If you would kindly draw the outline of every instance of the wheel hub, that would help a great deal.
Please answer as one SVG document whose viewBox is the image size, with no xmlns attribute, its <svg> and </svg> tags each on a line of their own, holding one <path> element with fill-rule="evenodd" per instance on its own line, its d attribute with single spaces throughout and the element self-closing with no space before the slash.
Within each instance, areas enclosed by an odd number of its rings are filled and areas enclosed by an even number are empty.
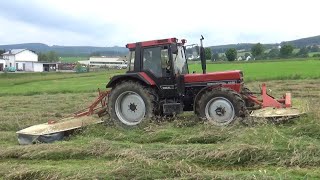
<svg viewBox="0 0 320 180">
<path fill-rule="evenodd" d="M 115 111 L 117 116 L 121 122 L 125 124 L 130 126 L 139 124 L 143 119 L 145 117 L 146 109 L 144 101 L 140 95 L 135 92 L 131 91 L 126 91 L 119 95 L 117 99 L 116 100 L 115 107 Z"/>
<path fill-rule="evenodd" d="M 135 112 L 137 109 L 137 105 L 133 104 L 135 103 L 130 103 L 129 108 L 131 111 Z"/>
<path fill-rule="evenodd" d="M 223 97 L 214 97 L 216 98 L 212 98 L 207 104 L 205 108 L 205 114 L 207 119 L 217 125 L 222 125 L 220 126 L 226 125 L 233 121 L 233 120 L 235 116 L 235 111 L 232 103 L 227 99 Z"/>
<path fill-rule="evenodd" d="M 225 107 L 224 107 L 221 106 L 217 107 L 215 111 L 218 116 L 224 116 L 224 115 L 226 112 Z"/>
</svg>

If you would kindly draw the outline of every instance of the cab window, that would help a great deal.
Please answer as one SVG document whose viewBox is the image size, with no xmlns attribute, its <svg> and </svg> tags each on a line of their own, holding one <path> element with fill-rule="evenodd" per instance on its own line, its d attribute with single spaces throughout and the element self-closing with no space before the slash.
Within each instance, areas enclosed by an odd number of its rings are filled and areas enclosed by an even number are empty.
<svg viewBox="0 0 320 180">
<path fill-rule="evenodd" d="M 165 46 L 161 47 L 157 47 L 145 48 L 143 51 L 143 70 L 147 70 L 154 74 L 157 77 L 162 77 L 164 76 L 166 72 L 166 68 L 168 67 L 169 59 L 168 52 L 168 48 Z"/>
<path fill-rule="evenodd" d="M 129 52 L 129 71 L 134 71 L 134 65 L 135 55 L 135 51 L 133 50 Z"/>
</svg>

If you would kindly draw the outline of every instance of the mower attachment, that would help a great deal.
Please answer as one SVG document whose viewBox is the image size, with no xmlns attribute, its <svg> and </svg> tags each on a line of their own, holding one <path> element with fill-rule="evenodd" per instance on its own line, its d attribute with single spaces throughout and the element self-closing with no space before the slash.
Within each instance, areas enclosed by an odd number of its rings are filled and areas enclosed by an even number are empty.
<svg viewBox="0 0 320 180">
<path fill-rule="evenodd" d="M 268 107 L 253 111 L 250 115 L 250 116 L 254 117 L 269 118 L 273 118 L 290 117 L 296 117 L 302 114 L 298 109 L 294 108 L 277 108 Z"/>
<path fill-rule="evenodd" d="M 278 99 L 276 99 L 272 96 L 267 93 L 267 89 L 265 84 L 263 82 L 261 90 L 261 100 L 257 99 L 259 98 L 253 95 L 254 94 L 245 95 L 247 99 L 248 99 L 256 104 L 260 107 L 260 109 L 252 111 L 250 115 L 251 116 L 255 117 L 270 118 L 291 117 L 295 117 L 300 115 L 304 113 L 300 112 L 297 108 L 292 108 L 291 97 L 291 93 L 286 93 L 282 98 Z"/>
<path fill-rule="evenodd" d="M 48 143 L 58 140 L 62 140 L 68 131 L 74 130 L 83 127 L 94 124 L 101 123 L 102 121 L 93 117 L 88 116 L 84 116 L 82 117 L 73 117 L 62 119 L 58 122 L 52 121 L 50 121 L 47 123 L 35 125 L 21 130 L 17 132 L 19 144 L 24 145 L 28 144 L 32 144 L 37 141 L 39 142 Z"/>
<path fill-rule="evenodd" d="M 110 91 L 101 92 L 99 89 L 99 94 L 98 98 L 88 107 L 82 110 L 77 112 L 70 116 L 62 119 L 58 121 L 50 120 L 47 123 L 35 125 L 21 130 L 17 132 L 19 144 L 24 145 L 28 144 L 32 144 L 36 142 L 50 143 L 58 140 L 62 140 L 64 136 L 71 132 L 70 131 L 83 127 L 94 124 L 102 123 L 103 121 L 99 119 L 91 116 L 97 114 L 99 118 L 109 113 L 106 111 L 107 107 L 107 99 Z"/>
<path fill-rule="evenodd" d="M 264 84 L 262 84 L 261 94 L 262 100 L 259 100 L 258 97 L 255 96 L 251 94 L 246 96 L 248 97 L 247 98 L 252 101 L 256 104 L 260 106 L 261 106 L 261 108 L 271 107 L 276 108 L 286 108 L 291 107 L 291 93 L 286 93 L 283 97 L 283 98 L 277 100 L 273 97 L 268 94 L 267 93 L 266 85 Z"/>
</svg>

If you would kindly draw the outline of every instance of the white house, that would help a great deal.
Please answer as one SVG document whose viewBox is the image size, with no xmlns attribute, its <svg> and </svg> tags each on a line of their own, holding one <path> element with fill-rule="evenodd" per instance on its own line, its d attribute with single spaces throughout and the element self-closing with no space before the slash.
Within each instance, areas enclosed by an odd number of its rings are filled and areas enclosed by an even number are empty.
<svg viewBox="0 0 320 180">
<path fill-rule="evenodd" d="M 2 54 L 3 58 L 6 62 L 5 63 L 5 67 L 14 67 L 18 70 L 20 70 L 27 71 L 26 66 L 27 66 L 34 63 L 31 62 L 38 62 L 38 55 L 35 53 L 29 50 L 25 49 L 12 49 Z"/>
<path fill-rule="evenodd" d="M 0 59 L 0 71 L 4 71 L 3 70 L 5 66 L 6 62 L 4 59 Z"/>
<path fill-rule="evenodd" d="M 4 69 L 6 67 L 14 67 L 19 71 L 40 72 L 51 71 L 55 71 L 59 68 L 58 67 L 57 63 L 45 62 L 38 62 L 38 55 L 35 53 L 29 50 L 25 49 L 12 49 L 2 54 L 4 60 L 0 60 L 0 71 Z M 1 64 L 3 63 L 2 68 L 1 70 Z"/>
</svg>

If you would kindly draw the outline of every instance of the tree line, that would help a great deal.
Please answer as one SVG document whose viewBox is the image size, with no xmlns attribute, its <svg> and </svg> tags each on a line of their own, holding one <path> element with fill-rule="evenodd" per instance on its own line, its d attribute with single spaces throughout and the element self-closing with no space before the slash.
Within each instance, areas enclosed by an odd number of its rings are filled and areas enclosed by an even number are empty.
<svg viewBox="0 0 320 180">
<path fill-rule="evenodd" d="M 253 45 L 250 51 L 250 53 L 246 52 L 241 58 L 245 60 L 246 59 L 250 56 L 250 59 L 260 60 L 263 59 L 271 59 L 284 58 L 301 57 L 301 58 L 305 57 L 309 57 L 309 53 L 312 52 L 320 52 L 320 49 L 318 45 L 313 45 L 307 46 L 300 48 L 298 52 L 294 54 L 294 50 L 295 48 L 293 45 L 289 44 L 283 44 L 279 47 L 275 47 L 271 49 L 267 50 L 265 46 L 260 43 L 256 43 L 258 44 Z M 211 48 L 207 48 L 205 49 L 206 57 L 207 59 L 211 59 L 212 61 L 223 60 L 233 61 L 237 59 L 238 57 L 238 53 L 237 49 L 233 48 L 230 48 L 225 51 L 222 55 L 216 52 L 212 52 Z M 319 54 L 315 54 L 314 56 L 320 56 Z"/>
<path fill-rule="evenodd" d="M 59 61 L 59 57 L 55 51 L 50 51 L 46 53 L 40 53 L 42 52 L 37 53 L 38 55 L 38 61 L 43 62 L 57 62 Z"/>
</svg>

